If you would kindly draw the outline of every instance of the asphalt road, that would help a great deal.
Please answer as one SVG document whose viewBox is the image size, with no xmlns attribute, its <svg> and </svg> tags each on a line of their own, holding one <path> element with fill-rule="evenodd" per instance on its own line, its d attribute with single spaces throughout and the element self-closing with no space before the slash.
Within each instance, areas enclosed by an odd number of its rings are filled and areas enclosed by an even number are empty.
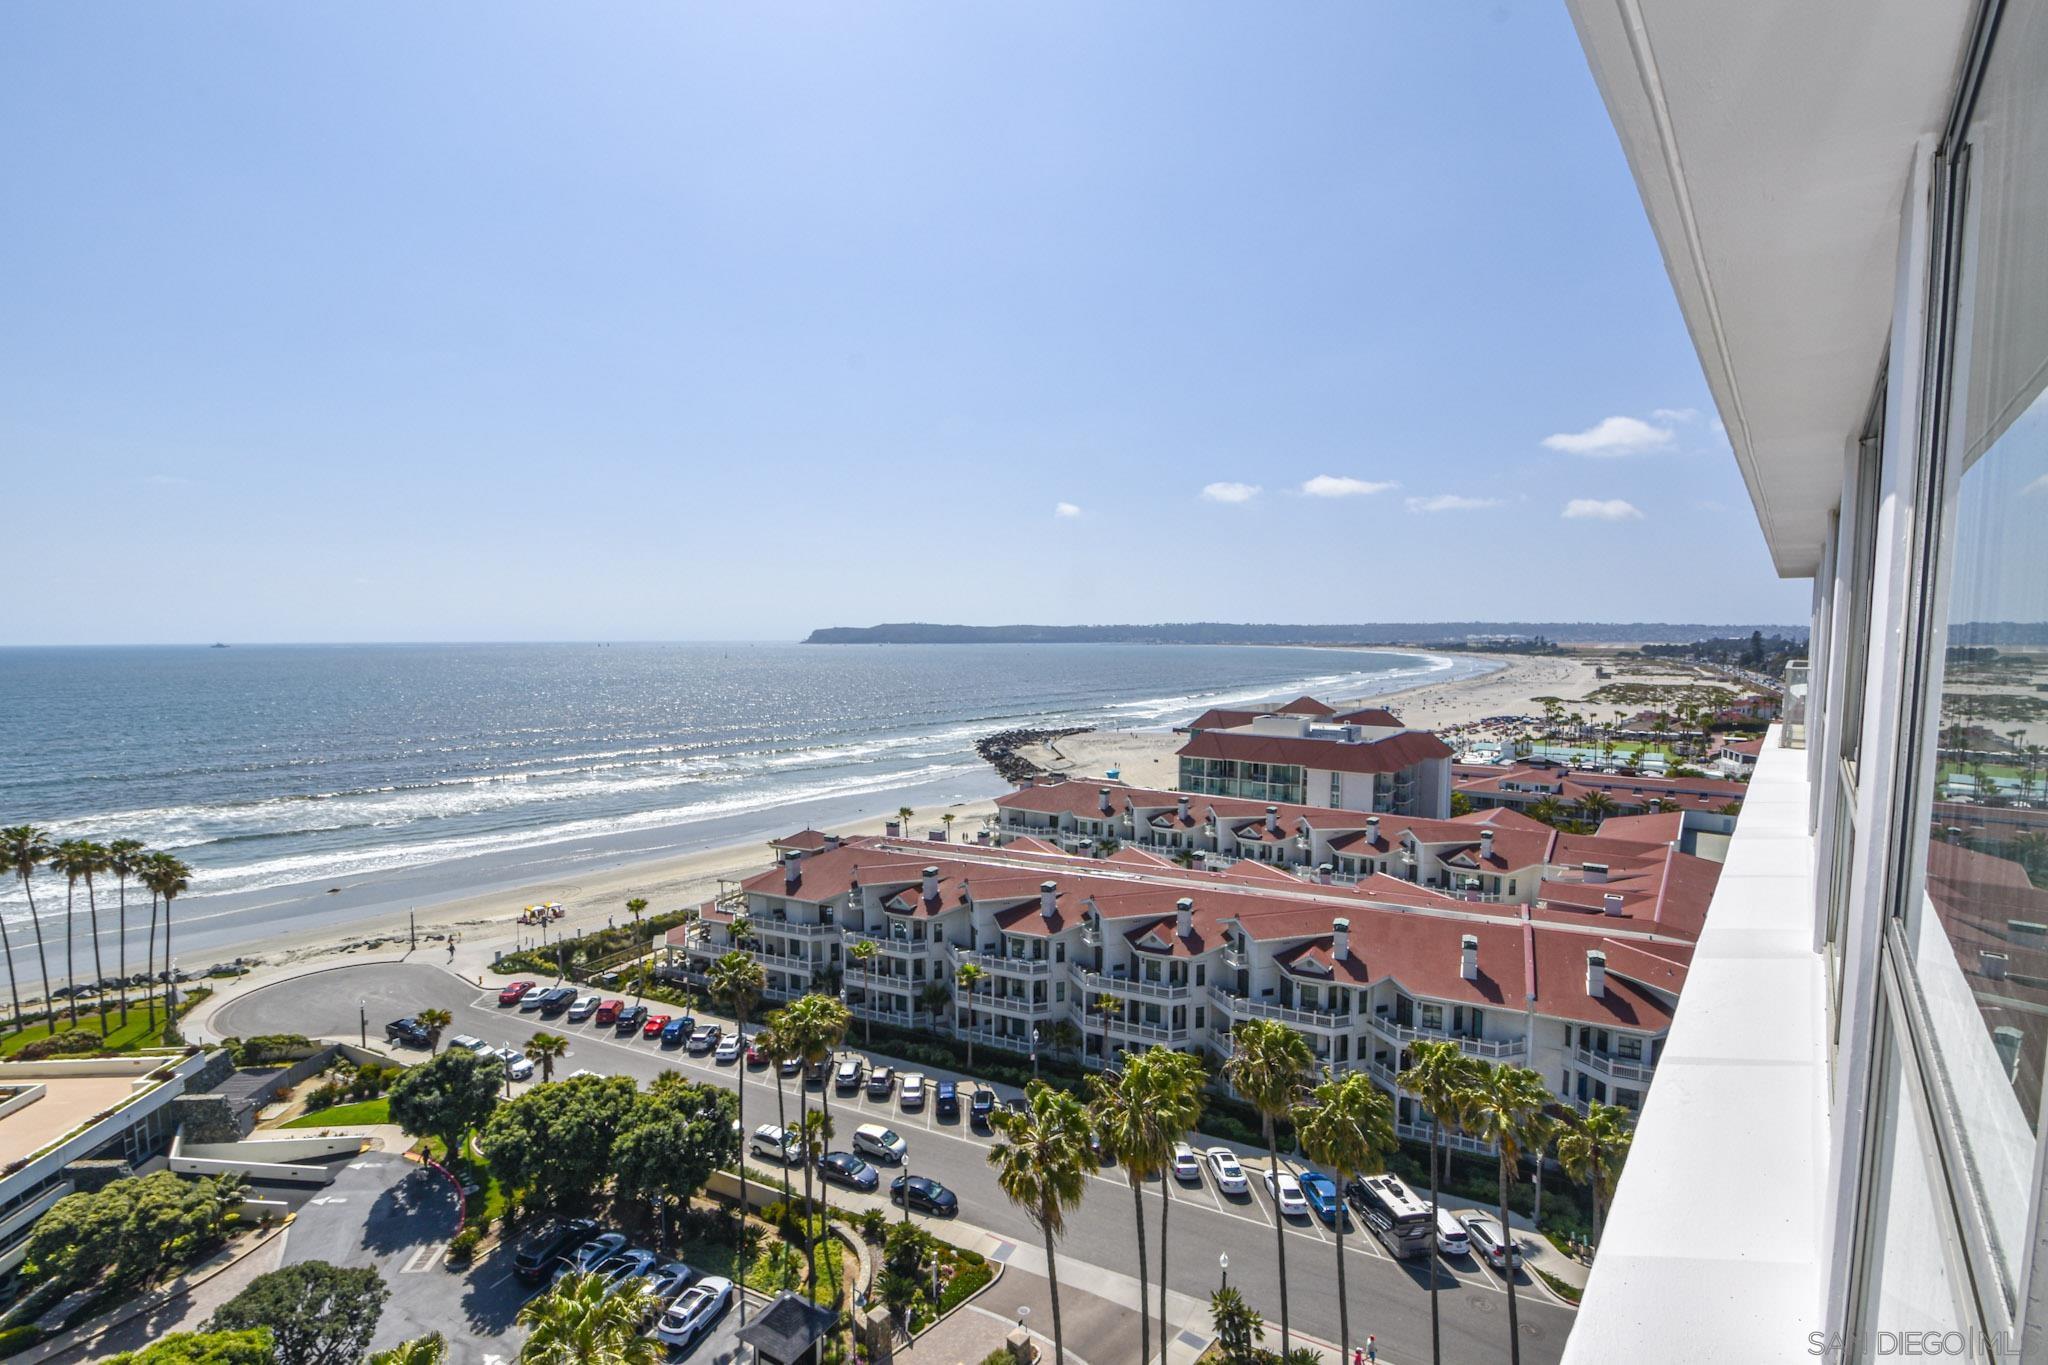
<svg viewBox="0 0 2048 1365">
<path fill-rule="evenodd" d="M 498 1007 L 495 989 L 481 991 L 435 965 L 366 964 L 323 971 L 253 992 L 220 1008 L 209 1031 L 240 1036 L 279 1032 L 354 1039 L 365 1008 L 373 1040 L 390 1019 L 438 1005 L 454 1017 L 448 1035 L 470 1033 L 494 1044 L 521 1045 L 535 1031 L 556 1032 L 571 1039 L 571 1052 L 556 1073 L 586 1069 L 647 1080 L 668 1069 L 730 1087 L 742 1079 L 741 1069 L 586 1025 Z M 1218 1283 L 1218 1252 L 1230 1254 L 1230 1282 L 1264 1313 L 1277 1336 L 1279 1283 L 1271 1207 L 1256 1176 L 1252 1194 L 1233 1200 L 1210 1188 L 1174 1190 L 1169 1286 L 1180 1293 L 1204 1299 Z M 834 1096 L 831 1105 L 841 1142 L 860 1121 L 885 1121 L 908 1139 L 912 1169 L 943 1181 L 961 1196 L 961 1219 L 1026 1246 L 1041 1245 L 1034 1228 L 997 1190 L 986 1162 L 986 1139 L 961 1121 L 940 1123 L 930 1113 L 905 1114 L 892 1102 Z M 1368 1234 L 1344 1238 L 1353 1340 L 1376 1334 L 1382 1360 L 1404 1362 L 1429 1359 L 1429 1269 L 1415 1261 L 1394 1262 Z M 1469 1258 L 1437 1267 L 1444 1360 L 1506 1360 L 1506 1299 L 1498 1278 Z M 1087 1266 L 1127 1275 L 1135 1264 L 1132 1203 L 1121 1173 L 1112 1168 L 1073 1215 L 1059 1247 L 1062 1280 L 1085 1284 Z M 1294 1328 L 1329 1341 L 1338 1337 L 1334 1243 L 1329 1231 L 1312 1221 L 1287 1223 L 1289 1293 Z M 1523 1276 L 1517 1283 L 1523 1359 L 1531 1365 L 1559 1361 L 1574 1315 Z M 773 1072 L 743 1073 L 746 1128 L 775 1119 Z M 1157 1275 L 1157 1184 L 1147 1198 L 1153 1274 Z M 798 1102 L 793 1081 L 786 1100 L 793 1116 Z"/>
</svg>

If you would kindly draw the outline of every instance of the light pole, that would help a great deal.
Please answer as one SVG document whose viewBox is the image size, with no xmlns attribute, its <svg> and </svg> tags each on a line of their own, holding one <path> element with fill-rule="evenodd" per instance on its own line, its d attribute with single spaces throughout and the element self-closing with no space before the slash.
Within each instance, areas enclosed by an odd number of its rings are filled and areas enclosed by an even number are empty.
<svg viewBox="0 0 2048 1365">
<path fill-rule="evenodd" d="M 1032 1042 L 1031 1059 L 1034 1081 L 1039 1077 L 1039 1049 L 1041 1038 L 1040 1025 L 1034 1024 L 1032 1030 Z"/>
<path fill-rule="evenodd" d="M 359 1000 L 359 1045 L 366 1050 L 367 1046 L 367 1002 L 365 997 Z"/>
<path fill-rule="evenodd" d="M 1227 1252 L 1220 1252 L 1218 1260 L 1221 1277 L 1220 1290 L 1227 1289 L 1229 1260 Z"/>
</svg>

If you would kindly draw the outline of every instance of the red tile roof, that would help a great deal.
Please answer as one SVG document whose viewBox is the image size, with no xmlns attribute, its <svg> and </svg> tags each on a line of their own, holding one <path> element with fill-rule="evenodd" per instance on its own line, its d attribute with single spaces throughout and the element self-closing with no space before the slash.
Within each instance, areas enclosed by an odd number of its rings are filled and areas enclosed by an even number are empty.
<svg viewBox="0 0 2048 1365">
<path fill-rule="evenodd" d="M 1329 739 L 1263 735 L 1226 731 L 1207 731 L 1193 735 L 1178 751 L 1179 757 L 1294 765 L 1321 770 L 1364 773 L 1395 772 L 1425 761 L 1451 758 L 1452 750 L 1434 734 L 1423 731 L 1408 731 L 1377 740 L 1352 743 Z"/>
</svg>

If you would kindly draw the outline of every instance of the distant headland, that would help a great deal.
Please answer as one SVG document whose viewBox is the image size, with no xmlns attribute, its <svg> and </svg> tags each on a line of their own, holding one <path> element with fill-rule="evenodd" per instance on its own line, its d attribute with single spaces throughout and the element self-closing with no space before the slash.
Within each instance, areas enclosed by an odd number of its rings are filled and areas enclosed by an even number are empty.
<svg viewBox="0 0 2048 1365">
<path fill-rule="evenodd" d="M 1457 621 L 1451 622 L 1320 625 L 1217 623 L 1082 626 L 1018 625 L 979 626 L 923 623 L 893 623 L 862 627 L 837 626 L 812 630 L 804 642 L 815 644 L 1118 643 L 1303 645 L 1397 645 L 1511 649 L 1560 645 L 1639 643 L 1680 643 L 1709 638 L 1749 637 L 1753 632 L 1804 640 L 1807 627 L 1764 623 L 1735 624 Z"/>
</svg>

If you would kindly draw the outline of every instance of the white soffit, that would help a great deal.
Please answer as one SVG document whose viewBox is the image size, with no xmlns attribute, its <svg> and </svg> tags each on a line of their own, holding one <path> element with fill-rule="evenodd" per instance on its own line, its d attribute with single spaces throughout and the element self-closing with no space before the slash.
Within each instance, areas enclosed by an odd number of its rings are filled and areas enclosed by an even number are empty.
<svg viewBox="0 0 2048 1365">
<path fill-rule="evenodd" d="M 1817 571 L 1829 513 L 1839 501 L 1845 451 L 1860 433 L 1887 344 L 1893 301 L 1898 227 L 1915 138 L 1940 128 L 1973 12 L 1969 0 L 1861 0 L 1855 4 L 1769 0 L 1566 0 L 1621 141 L 1780 576 L 1808 577 Z"/>
</svg>

